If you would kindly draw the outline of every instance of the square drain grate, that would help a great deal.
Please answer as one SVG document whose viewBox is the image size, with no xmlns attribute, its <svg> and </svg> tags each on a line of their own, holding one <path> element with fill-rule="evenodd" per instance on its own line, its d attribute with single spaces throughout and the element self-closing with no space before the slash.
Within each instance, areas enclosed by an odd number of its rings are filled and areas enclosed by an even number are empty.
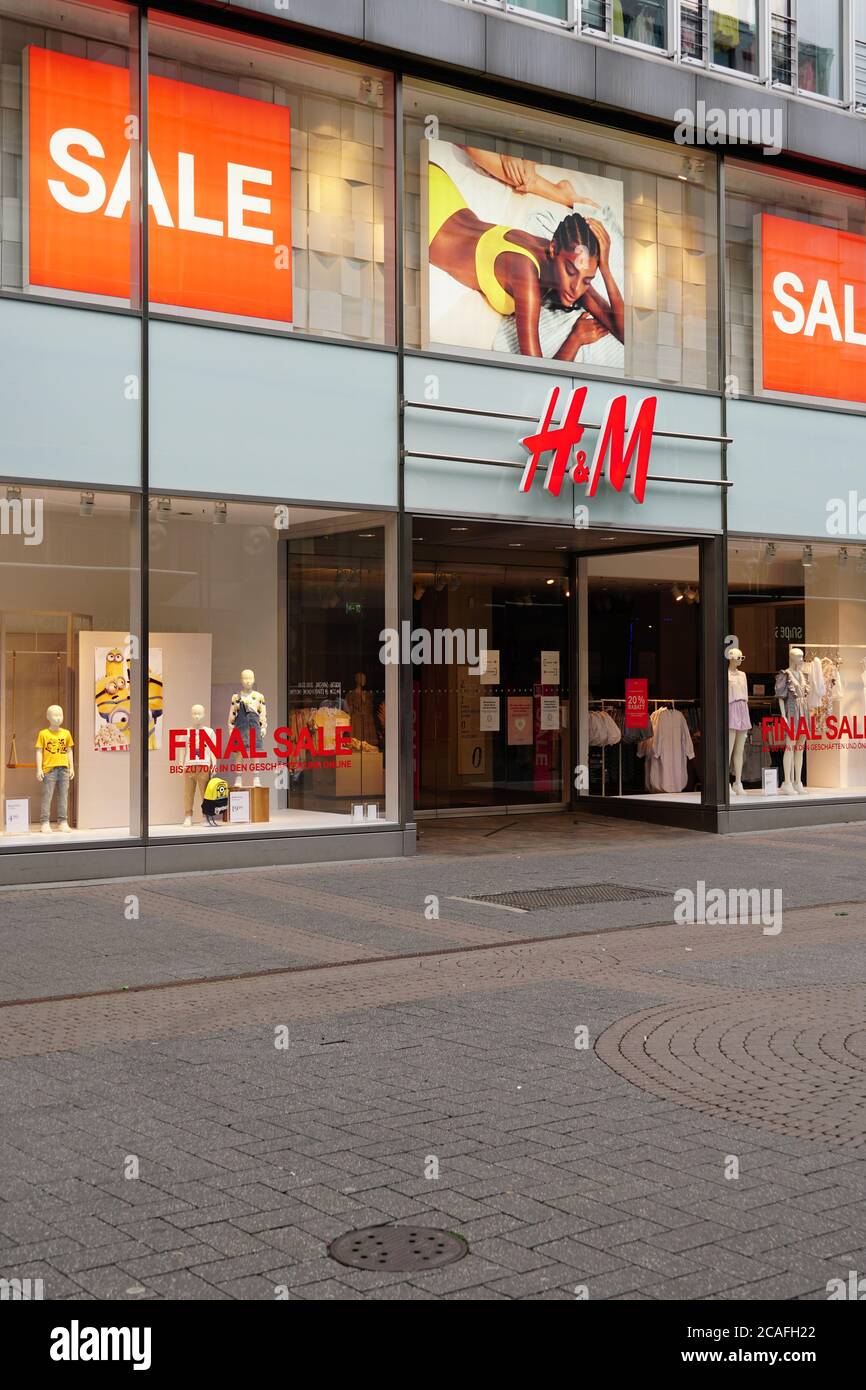
<svg viewBox="0 0 866 1390">
<path fill-rule="evenodd" d="M 597 903 L 607 903 L 633 901 L 671 897 L 671 891 L 653 888 L 634 887 L 611 883 L 591 883 L 582 885 L 511 891 L 502 893 L 472 895 L 466 901 L 475 901 L 530 911 L 561 907 L 579 906 Z"/>
</svg>

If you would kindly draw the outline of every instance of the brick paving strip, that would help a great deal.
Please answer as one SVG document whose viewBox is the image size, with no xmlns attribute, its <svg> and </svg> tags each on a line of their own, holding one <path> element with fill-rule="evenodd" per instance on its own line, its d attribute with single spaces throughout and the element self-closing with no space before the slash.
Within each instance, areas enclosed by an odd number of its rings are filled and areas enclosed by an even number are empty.
<svg viewBox="0 0 866 1390">
<path fill-rule="evenodd" d="M 579 936 L 514 944 L 512 939 L 443 952 L 302 968 L 250 973 L 211 983 L 174 982 L 159 989 L 120 991 L 86 997 L 0 1005 L 0 1059 L 69 1051 L 90 1044 L 109 1044 L 210 1032 L 215 1028 L 243 1028 L 453 995 L 553 982 L 603 986 L 639 995 L 718 1004 L 742 998 L 743 991 L 664 973 L 688 963 L 763 954 L 772 959 L 779 938 L 765 938 L 758 927 L 671 926 L 627 929 L 595 937 Z M 837 905 L 786 912 L 783 938 L 786 951 L 865 941 L 862 904 Z M 754 985 L 744 993 L 770 995 Z"/>
</svg>

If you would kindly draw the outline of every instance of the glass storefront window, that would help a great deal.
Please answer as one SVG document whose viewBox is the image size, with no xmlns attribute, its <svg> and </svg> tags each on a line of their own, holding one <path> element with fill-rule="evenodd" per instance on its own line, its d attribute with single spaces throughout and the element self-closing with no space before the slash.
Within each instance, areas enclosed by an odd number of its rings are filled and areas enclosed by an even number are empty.
<svg viewBox="0 0 866 1390">
<path fill-rule="evenodd" d="M 758 0 L 710 0 L 709 11 L 711 61 L 714 65 L 728 68 L 742 74 L 755 75 L 758 71 Z"/>
<path fill-rule="evenodd" d="M 862 370 L 857 365 L 853 335 L 845 344 L 845 296 L 840 290 L 833 303 L 840 322 L 835 330 L 822 318 L 807 336 L 803 331 L 778 334 L 772 314 L 781 314 L 784 327 L 806 329 L 811 305 L 823 279 L 845 281 L 845 256 L 862 257 L 866 224 L 866 197 L 861 191 L 824 182 L 774 173 L 729 161 L 726 174 L 726 226 L 727 322 L 729 369 L 738 394 L 787 392 L 807 399 L 862 400 Z M 818 228 L 838 235 L 836 243 L 825 245 Z M 861 328 L 862 306 L 858 302 L 853 309 L 858 332 Z M 790 278 L 776 282 L 780 273 Z M 777 344 L 772 347 L 770 329 Z"/>
<path fill-rule="evenodd" d="M 396 819 L 397 666 L 383 663 L 382 629 L 394 627 L 394 520 L 368 514 L 196 498 L 155 498 L 150 513 L 150 646 L 160 651 L 165 683 L 165 727 L 170 731 L 151 765 L 149 785 L 150 832 L 156 836 L 182 836 L 222 828 L 238 834 L 339 828 Z M 199 729 L 207 731 L 208 744 L 191 736 Z"/>
<path fill-rule="evenodd" d="M 843 76 L 842 51 L 843 16 L 841 0 L 798 0 L 797 7 L 798 39 L 798 86 L 801 91 L 841 100 Z"/>
<path fill-rule="evenodd" d="M 718 374 L 716 271 L 716 171 L 713 159 L 641 138 L 427 85 L 413 84 L 405 88 L 405 331 L 408 346 L 453 349 L 500 361 L 517 356 L 550 359 L 633 378 L 700 387 L 714 387 Z"/>
<path fill-rule="evenodd" d="M 861 109 L 866 103 L 866 0 L 854 0 L 854 55 L 853 90 L 854 100 Z"/>
<path fill-rule="evenodd" d="M 839 796 L 866 796 L 866 546 L 732 538 L 728 544 L 729 628 L 743 659 L 734 658 L 729 676 L 730 704 L 746 699 L 748 719 L 733 718 L 731 740 L 732 808 L 759 803 L 801 804 Z"/>
<path fill-rule="evenodd" d="M 394 342 L 393 79 L 378 69 L 306 53 L 237 33 L 227 37 L 212 27 L 151 14 L 150 35 L 150 297 L 154 307 L 206 318 L 234 318 L 338 338 L 385 343 Z"/>
<path fill-rule="evenodd" d="M 507 0 L 508 9 L 558 20 L 564 23 L 569 19 L 569 0 Z"/>
<path fill-rule="evenodd" d="M 614 37 L 627 39 L 633 42 L 662 49 L 667 49 L 667 0 L 622 0 L 613 7 L 613 31 Z"/>
<path fill-rule="evenodd" d="M 6 484 L 0 496 L 0 691 L 0 733 L 3 755 L 0 765 L 0 850 L 25 847 L 54 848 L 82 842 L 105 843 L 139 835 L 141 662 L 137 653 L 139 546 L 139 498 L 116 492 L 33 488 Z M 161 655 L 151 649 L 148 670 L 148 700 L 151 747 L 159 745 L 163 728 Z"/>
<path fill-rule="evenodd" d="M 704 758 L 701 689 L 701 606 L 699 556 L 696 546 L 591 556 L 585 561 L 588 625 L 585 652 L 586 678 L 581 687 L 580 763 L 589 769 L 584 794 L 599 796 L 654 797 L 686 804 L 701 804 Z"/>
<path fill-rule="evenodd" d="M 0 288 L 51 297 L 137 307 L 139 301 L 139 223 L 136 197 L 138 154 L 138 11 L 110 0 L 57 5 L 48 0 L 11 0 L 0 15 L 0 152 L 2 156 L 2 195 L 0 199 Z"/>
</svg>

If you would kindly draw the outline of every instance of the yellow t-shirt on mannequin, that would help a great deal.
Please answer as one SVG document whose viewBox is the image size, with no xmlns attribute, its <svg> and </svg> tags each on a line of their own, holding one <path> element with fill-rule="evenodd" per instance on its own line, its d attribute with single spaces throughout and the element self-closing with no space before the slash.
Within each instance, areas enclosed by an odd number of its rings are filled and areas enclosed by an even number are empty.
<svg viewBox="0 0 866 1390">
<path fill-rule="evenodd" d="M 68 750 L 74 746 L 74 742 L 71 732 L 64 728 L 55 729 L 45 728 L 38 733 L 35 747 L 42 750 L 42 772 L 47 772 L 58 766 L 68 768 L 69 764 Z"/>
</svg>

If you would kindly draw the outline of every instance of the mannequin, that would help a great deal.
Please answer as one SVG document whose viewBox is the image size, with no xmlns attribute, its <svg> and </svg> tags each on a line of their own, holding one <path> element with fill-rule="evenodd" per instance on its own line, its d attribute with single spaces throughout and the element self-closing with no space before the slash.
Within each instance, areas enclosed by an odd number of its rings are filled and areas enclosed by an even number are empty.
<svg viewBox="0 0 866 1390">
<path fill-rule="evenodd" d="M 734 776 L 732 791 L 737 796 L 744 795 L 742 775 L 745 745 L 748 733 L 752 727 L 748 709 L 748 686 L 746 673 L 740 669 L 744 659 L 743 651 L 733 647 L 728 653 L 729 766 Z"/>
<path fill-rule="evenodd" d="M 189 749 L 193 742 L 193 736 L 206 735 L 215 740 L 214 730 L 204 724 L 205 710 L 202 705 L 196 704 L 191 707 L 187 747 L 184 751 L 182 763 L 183 769 L 184 815 L 183 825 L 186 829 L 192 825 L 192 815 L 196 790 L 198 790 L 202 798 L 215 765 L 215 756 L 209 748 L 202 749 L 199 757 L 191 758 Z"/>
<path fill-rule="evenodd" d="M 74 742 L 71 732 L 63 727 L 64 712 L 59 705 L 50 705 L 46 712 L 47 726 L 39 732 L 36 742 L 36 777 L 42 788 L 40 816 L 42 834 L 51 833 L 51 807 L 55 789 L 57 790 L 57 816 L 61 833 L 71 833 L 68 821 L 68 799 L 69 785 L 75 776 L 73 748 Z"/>
<path fill-rule="evenodd" d="M 374 747 L 378 744 L 371 698 L 366 689 L 366 675 L 362 672 L 357 672 L 354 677 L 355 683 L 354 689 L 347 694 L 345 702 L 351 718 L 351 726 L 352 738 L 369 747 Z"/>
<path fill-rule="evenodd" d="M 255 674 L 250 668 L 240 672 L 241 690 L 232 695 L 228 724 L 229 731 L 237 729 L 241 732 L 245 745 L 248 741 L 250 729 L 255 730 L 257 748 L 262 750 L 267 731 L 267 713 L 265 697 L 255 689 Z M 234 783 L 236 788 L 242 786 L 242 776 L 239 772 Z M 259 776 L 255 774 L 253 784 L 256 788 L 261 785 Z"/>
<path fill-rule="evenodd" d="M 775 688 L 782 717 L 796 725 L 799 720 L 807 718 L 807 709 L 809 689 L 809 680 L 803 668 L 804 651 L 797 647 L 791 647 L 789 657 L 789 667 L 777 674 Z M 802 782 L 802 768 L 805 744 L 805 737 L 797 739 L 786 738 L 783 760 L 784 779 L 779 792 L 784 795 L 807 794 Z"/>
</svg>

